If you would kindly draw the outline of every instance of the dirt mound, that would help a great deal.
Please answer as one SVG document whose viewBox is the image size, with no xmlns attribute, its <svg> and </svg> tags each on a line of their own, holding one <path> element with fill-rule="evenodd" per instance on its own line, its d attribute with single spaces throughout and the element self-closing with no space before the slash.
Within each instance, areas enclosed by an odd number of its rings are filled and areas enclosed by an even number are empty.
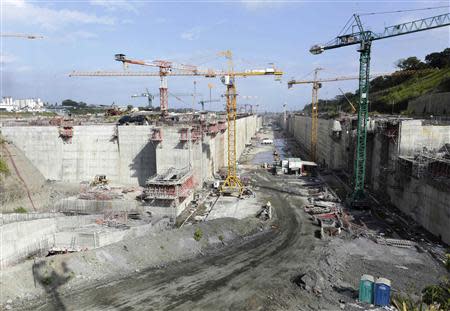
<svg viewBox="0 0 450 311">
<path fill-rule="evenodd" d="M 45 210 L 51 207 L 54 200 L 66 193 L 72 194 L 77 186 L 71 185 L 61 185 L 48 182 L 39 171 L 24 154 L 23 152 L 14 145 L 3 140 L 0 135 L 0 157 L 6 166 L 5 172 L 0 177 L 0 204 L 2 207 L 1 212 L 10 212 L 17 210 L 32 212 L 32 211 Z"/>
</svg>

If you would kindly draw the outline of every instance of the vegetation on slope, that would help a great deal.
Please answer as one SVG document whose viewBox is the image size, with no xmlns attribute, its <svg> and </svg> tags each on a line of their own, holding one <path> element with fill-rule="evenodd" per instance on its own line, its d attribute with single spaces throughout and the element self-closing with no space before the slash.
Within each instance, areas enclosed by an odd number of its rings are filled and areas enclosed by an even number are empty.
<svg viewBox="0 0 450 311">
<path fill-rule="evenodd" d="M 4 175 L 5 176 L 9 175 L 9 169 L 5 159 L 3 158 L 1 154 L 0 155 L 0 181 Z M 1 147 L 1 146 L 4 142 L 3 138 L 0 135 L 0 149 Z"/>
<path fill-rule="evenodd" d="M 370 82 L 370 112 L 393 113 L 399 113 L 405 111 L 407 108 L 408 101 L 426 94 L 433 93 L 450 92 L 450 47 L 441 52 L 437 52 L 429 54 L 425 57 L 425 62 L 423 62 L 416 57 L 411 57 L 399 60 L 396 64 L 399 70 L 392 75 L 377 77 Z M 326 100 L 319 100 L 319 111 L 333 117 L 340 111 L 351 112 L 351 107 L 343 95 L 338 95 L 334 99 Z M 344 95 L 355 105 L 358 101 L 358 89 L 353 93 L 349 92 Z M 309 112 L 312 105 L 306 105 L 304 111 Z"/>
</svg>

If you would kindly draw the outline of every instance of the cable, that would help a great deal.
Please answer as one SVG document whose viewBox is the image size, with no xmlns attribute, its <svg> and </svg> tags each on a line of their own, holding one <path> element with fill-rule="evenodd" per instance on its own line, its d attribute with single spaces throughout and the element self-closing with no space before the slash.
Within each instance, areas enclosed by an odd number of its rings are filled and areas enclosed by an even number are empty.
<svg viewBox="0 0 450 311">
<path fill-rule="evenodd" d="M 352 15 L 347 21 L 341 30 L 338 34 L 339 37 L 342 33 L 344 33 L 345 30 L 345 33 L 348 28 L 347 25 L 349 24 L 353 17 Z"/>
<path fill-rule="evenodd" d="M 397 13 L 408 12 L 419 11 L 430 10 L 446 8 L 450 8 L 450 6 L 441 6 L 437 7 L 431 7 L 416 9 L 399 10 L 393 11 L 374 12 L 368 13 L 361 13 L 357 15 L 364 16 L 371 15 L 386 14 Z"/>
</svg>

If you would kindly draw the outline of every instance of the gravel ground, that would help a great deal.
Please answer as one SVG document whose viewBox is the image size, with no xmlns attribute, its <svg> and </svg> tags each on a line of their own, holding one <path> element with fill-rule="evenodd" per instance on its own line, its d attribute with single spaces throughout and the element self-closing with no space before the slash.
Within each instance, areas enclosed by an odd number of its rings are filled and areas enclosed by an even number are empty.
<svg viewBox="0 0 450 311">
<path fill-rule="evenodd" d="M 321 240 L 315 237 L 316 227 L 302 209 L 305 198 L 287 190 L 282 179 L 252 167 L 248 172 L 258 184 L 257 196 L 272 203 L 275 220 L 262 226 L 258 219 L 248 218 L 243 220 L 219 219 L 198 225 L 204 234 L 198 243 L 193 237 L 197 224 L 157 236 L 141 238 L 84 253 L 68 255 L 46 260 L 46 265 L 35 267 L 35 275 L 40 275 L 37 287 L 42 292 L 46 291 L 45 299 L 15 302 L 15 308 L 30 310 L 340 310 L 362 310 L 370 307 L 355 304 L 358 282 L 361 275 L 366 273 L 390 278 L 394 292 L 417 292 L 429 283 L 434 283 L 448 273 L 426 253 L 420 253 L 414 249 L 400 249 L 376 244 L 365 238 L 349 240 L 340 237 L 329 240 Z M 32 288 L 33 277 L 28 279 L 27 289 Z M 54 278 L 48 279 L 50 271 L 55 271 Z M 15 286 L 9 291 L 17 293 L 19 288 Z M 10 275 L 6 282 L 12 282 L 14 275 Z M 247 154 L 246 161 L 251 161 L 252 156 Z"/>
</svg>

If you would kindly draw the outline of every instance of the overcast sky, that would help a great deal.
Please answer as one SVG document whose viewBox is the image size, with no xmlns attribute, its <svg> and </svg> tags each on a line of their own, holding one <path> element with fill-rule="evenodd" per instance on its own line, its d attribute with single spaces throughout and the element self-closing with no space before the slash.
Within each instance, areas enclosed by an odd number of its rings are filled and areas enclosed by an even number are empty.
<svg viewBox="0 0 450 311">
<path fill-rule="evenodd" d="M 47 1 L 1 0 L 1 33 L 31 33 L 45 36 L 43 40 L 29 40 L 14 38 L 1 38 L 1 96 L 12 96 L 16 98 L 39 97 L 45 102 L 56 103 L 68 98 L 93 104 L 146 105 L 146 98 L 131 98 L 131 94 L 140 93 L 147 88 L 153 93 L 158 93 L 159 77 L 133 78 L 97 78 L 67 77 L 72 70 L 122 70 L 122 65 L 114 60 L 114 54 L 123 53 L 132 58 L 150 60 L 161 59 L 219 69 L 226 68 L 226 60 L 217 56 L 218 51 L 229 49 L 233 51 L 236 69 L 261 69 L 273 63 L 286 74 L 280 84 L 271 77 L 250 77 L 236 81 L 239 94 L 259 97 L 250 101 L 260 105 L 259 111 L 281 111 L 285 101 L 289 110 L 300 109 L 311 101 L 311 86 L 299 85 L 288 91 L 286 83 L 290 78 L 311 78 L 310 72 L 317 66 L 325 68 L 320 74 L 322 78 L 358 74 L 358 54 L 355 46 L 331 50 L 319 55 L 310 55 L 309 48 L 315 44 L 325 42 L 336 36 L 353 13 L 363 13 L 402 10 L 449 5 L 449 1 L 291 1 L 275 2 L 253 1 L 195 1 L 115 1 L 111 0 L 71 1 Z M 450 46 L 450 27 L 432 30 L 374 42 L 372 50 L 372 72 L 393 71 L 397 60 L 411 56 L 422 58 L 430 52 L 439 51 Z M 413 11 L 399 13 L 362 16 L 363 23 L 368 29 L 377 32 L 390 25 L 449 12 L 448 7 L 437 10 Z M 325 84 L 318 95 L 322 99 L 331 98 L 339 94 L 338 87 L 346 91 L 354 91 L 357 87 L 357 80 Z M 169 93 L 193 93 L 193 77 L 169 77 Z M 214 83 L 213 98 L 219 98 L 225 89 L 220 80 L 197 77 L 197 91 L 209 98 L 208 83 Z M 192 107 L 192 98 L 183 97 L 181 102 L 172 97 L 169 101 L 169 107 Z M 211 103 L 210 108 L 221 109 L 224 103 Z M 134 66 L 134 70 L 153 69 Z"/>
</svg>

